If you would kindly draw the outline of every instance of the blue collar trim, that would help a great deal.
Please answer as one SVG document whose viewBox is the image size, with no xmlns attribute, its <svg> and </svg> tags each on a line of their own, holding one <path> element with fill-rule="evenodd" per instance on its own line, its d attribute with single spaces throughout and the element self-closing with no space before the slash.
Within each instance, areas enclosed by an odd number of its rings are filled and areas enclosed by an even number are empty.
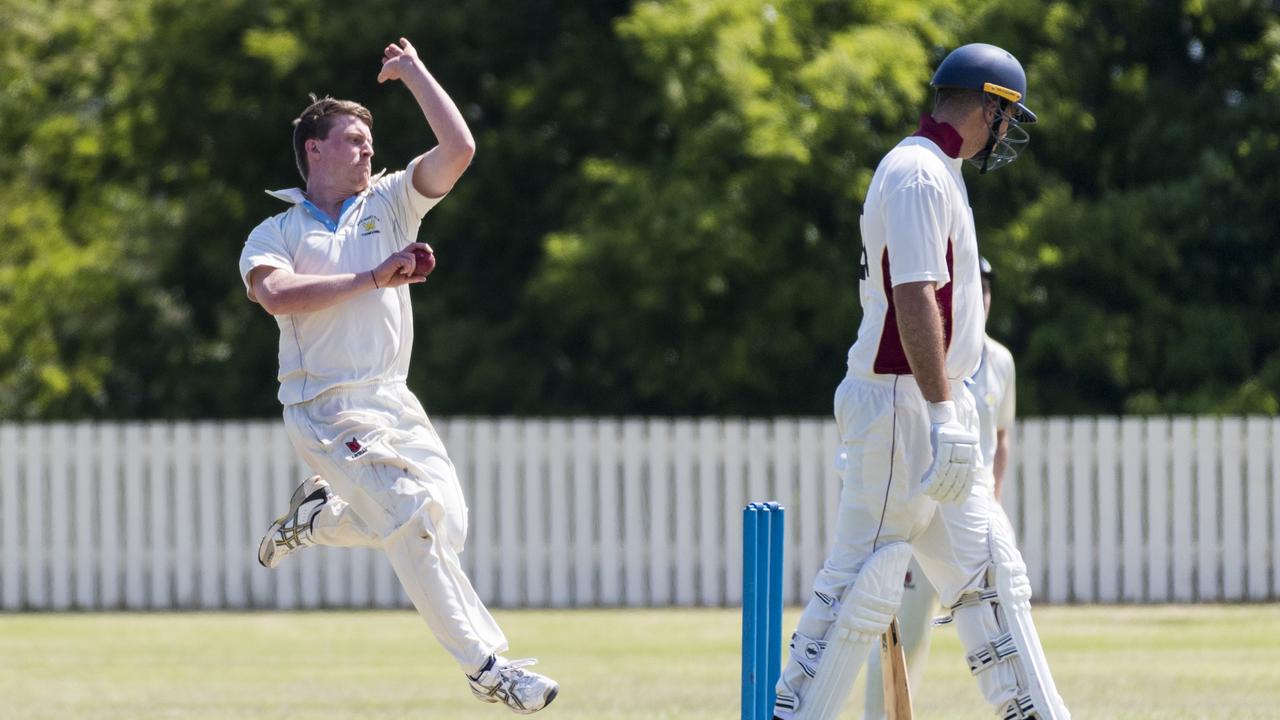
<svg viewBox="0 0 1280 720">
<path fill-rule="evenodd" d="M 350 197 L 345 200 L 340 208 L 337 220 L 332 219 L 308 199 L 303 199 L 301 205 L 313 218 L 320 222 L 331 232 L 336 232 L 339 222 L 348 209 L 359 197 L 358 195 Z"/>
</svg>

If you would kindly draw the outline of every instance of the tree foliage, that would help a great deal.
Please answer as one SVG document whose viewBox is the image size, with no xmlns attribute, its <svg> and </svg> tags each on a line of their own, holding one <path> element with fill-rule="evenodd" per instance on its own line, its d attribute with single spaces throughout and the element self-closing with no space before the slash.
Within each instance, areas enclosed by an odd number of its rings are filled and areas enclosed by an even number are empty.
<svg viewBox="0 0 1280 720">
<path fill-rule="evenodd" d="M 547 237 L 545 264 L 531 287 L 533 300 L 555 318 L 554 337 L 565 385 L 585 390 L 582 399 L 608 411 L 781 413 L 818 410 L 826 405 L 857 325 L 857 207 L 879 155 L 899 140 L 925 100 L 931 42 L 948 40 L 946 4 L 919 3 L 910 13 L 897 3 L 870 4 L 856 13 L 842 3 L 709 1 L 641 3 L 616 27 L 633 65 L 654 91 L 642 101 L 654 132 L 650 143 L 632 153 L 585 159 L 581 169 L 583 184 L 566 228 Z"/>
<path fill-rule="evenodd" d="M 858 324 L 857 279 L 859 205 L 876 162 L 929 107 L 928 77 L 947 49 L 968 41 L 994 41 L 1015 53 L 1029 70 L 1029 101 L 1042 117 L 1025 157 L 991 176 L 968 176 L 983 249 L 1000 272 L 991 326 L 1019 358 L 1020 404 L 1026 412 L 1276 412 L 1280 407 L 1280 324 L 1273 318 L 1280 267 L 1275 167 L 1280 156 L 1280 23 L 1275 2 L 1222 0 L 1154 4 L 1130 0 L 887 1 L 733 0 L 464 2 L 457 3 L 207 0 L 0 0 L 0 140 L 10 149 L 0 160 L 0 417 L 256 417 L 275 413 L 276 324 L 246 299 L 235 263 L 249 228 L 281 207 L 261 190 L 296 185 L 288 127 L 311 91 L 360 100 L 374 111 L 375 164 L 399 167 L 434 141 L 405 89 L 375 83 L 381 46 L 405 34 L 462 108 L 479 142 L 475 164 L 422 228 L 442 260 L 430 283 L 414 290 L 418 343 L 410 382 L 435 413 L 825 413 Z"/>
<path fill-rule="evenodd" d="M 1016 202 L 1003 208 L 1000 193 L 983 193 L 980 213 L 999 265 L 1010 270 L 1011 287 L 994 325 L 1011 340 L 1029 384 L 1026 405 L 1032 412 L 1276 412 L 1280 407 L 1280 327 L 1271 308 L 1280 293 L 1280 255 L 1274 246 L 1280 225 L 1268 208 L 1279 195 L 1274 169 L 1280 135 L 1270 118 L 1280 109 L 1280 16 L 1274 3 L 1225 0 L 1182 4 L 1130 2 L 1050 3 L 1038 14 L 1018 13 L 1019 2 L 989 8 L 981 23 L 1029 59 L 1031 87 L 1043 87 L 1044 124 L 1037 129 L 1032 163 L 1017 163 L 1000 189 Z"/>
</svg>

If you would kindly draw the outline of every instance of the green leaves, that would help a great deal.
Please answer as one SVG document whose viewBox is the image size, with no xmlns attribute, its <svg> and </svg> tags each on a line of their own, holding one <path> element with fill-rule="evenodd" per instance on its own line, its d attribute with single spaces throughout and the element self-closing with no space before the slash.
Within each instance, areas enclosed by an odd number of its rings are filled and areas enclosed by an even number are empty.
<svg viewBox="0 0 1280 720">
<path fill-rule="evenodd" d="M 414 291 L 419 343 L 410 379 L 435 413 L 825 413 L 858 325 L 859 205 L 876 163 L 930 107 L 929 76 L 947 50 L 968 41 L 994 42 L 1016 53 L 1029 72 L 1029 102 L 1042 116 L 1025 156 L 1008 169 L 969 180 L 983 250 L 1000 272 L 990 328 L 1016 352 L 1023 412 L 1274 412 L 1280 393 L 1280 324 L 1274 317 L 1280 273 L 1277 160 L 1280 155 L 1280 22 L 1261 2 L 930 1 L 701 0 L 438 4 L 215 0 L 74 0 L 36 4 L 0 0 L 0 144 L 0 334 L 0 417 L 274 415 L 276 326 L 245 297 L 235 266 L 247 230 L 280 208 L 260 190 L 296 183 L 288 125 L 312 91 L 363 100 L 375 113 L 376 165 L 398 168 L 434 142 L 410 94 L 374 81 L 382 45 L 405 34 L 465 112 L 480 145 L 475 164 L 422 228 L 442 259 L 433 281 Z"/>
<path fill-rule="evenodd" d="M 638 74 L 655 84 L 656 122 L 669 139 L 636 153 L 584 160 L 581 178 L 589 187 L 571 211 L 566 231 L 550 235 L 541 271 L 531 285 L 530 299 L 544 310 L 565 376 L 606 412 L 781 413 L 826 407 L 856 323 L 856 197 L 869 179 L 873 154 L 894 144 L 913 123 L 927 86 L 926 48 L 908 23 L 943 20 L 927 12 L 903 15 L 893 3 L 869 10 L 894 19 L 880 26 L 848 16 L 843 25 L 828 29 L 817 20 L 835 7 L 799 2 L 720 2 L 641 3 L 617 26 Z"/>
<path fill-rule="evenodd" d="M 304 50 L 303 44 L 295 34 L 287 30 L 279 29 L 251 28 L 245 31 L 243 38 L 243 49 L 246 56 L 267 61 L 276 77 L 283 77 L 296 69 L 303 58 Z"/>
</svg>

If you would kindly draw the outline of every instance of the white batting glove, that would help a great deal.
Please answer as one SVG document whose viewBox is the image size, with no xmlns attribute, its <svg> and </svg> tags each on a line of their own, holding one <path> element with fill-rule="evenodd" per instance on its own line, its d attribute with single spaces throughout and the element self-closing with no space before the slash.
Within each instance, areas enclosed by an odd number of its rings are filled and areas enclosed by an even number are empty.
<svg viewBox="0 0 1280 720">
<path fill-rule="evenodd" d="M 931 424 L 931 446 L 933 454 L 932 462 L 921 481 L 923 493 L 939 502 L 959 502 L 966 498 L 982 466 L 977 433 L 966 428 L 958 420 L 954 401 L 947 401 L 938 403 L 929 403 L 928 408 Z"/>
</svg>

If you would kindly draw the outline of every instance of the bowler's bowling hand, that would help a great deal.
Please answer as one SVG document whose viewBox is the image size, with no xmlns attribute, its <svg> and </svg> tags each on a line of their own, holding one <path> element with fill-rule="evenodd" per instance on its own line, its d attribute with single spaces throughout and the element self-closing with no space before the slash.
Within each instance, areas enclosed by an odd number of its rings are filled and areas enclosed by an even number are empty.
<svg viewBox="0 0 1280 720">
<path fill-rule="evenodd" d="M 384 50 L 381 69 L 377 77 L 378 83 L 383 83 L 389 80 L 402 80 L 409 71 L 421 63 L 416 50 L 408 40 L 402 37 L 398 43 L 389 44 Z"/>
</svg>

